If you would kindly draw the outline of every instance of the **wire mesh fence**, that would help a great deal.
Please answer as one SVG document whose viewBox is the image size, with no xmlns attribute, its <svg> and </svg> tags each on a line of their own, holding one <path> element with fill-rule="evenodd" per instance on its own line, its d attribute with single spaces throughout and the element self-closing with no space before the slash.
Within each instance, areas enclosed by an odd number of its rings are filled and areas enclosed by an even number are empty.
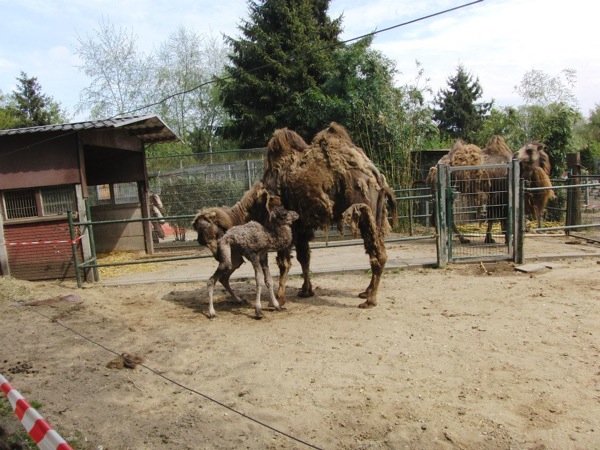
<svg viewBox="0 0 600 450">
<path fill-rule="evenodd" d="M 545 189 L 552 191 L 551 198 L 542 215 L 538 219 L 532 216 L 526 217 L 527 229 L 536 233 L 563 232 L 571 236 L 596 242 L 600 242 L 600 175 L 578 175 L 552 180 L 553 187 Z M 530 188 L 526 186 L 524 195 L 531 194 L 544 189 L 540 188 Z"/>
<path fill-rule="evenodd" d="M 485 258 L 496 258 L 501 259 L 510 258 L 512 254 L 511 240 L 512 236 L 512 221 L 513 201 L 511 185 L 512 175 L 512 167 L 505 165 L 497 166 L 458 166 L 448 167 L 447 185 L 448 213 L 448 243 L 450 260 Z"/>
</svg>

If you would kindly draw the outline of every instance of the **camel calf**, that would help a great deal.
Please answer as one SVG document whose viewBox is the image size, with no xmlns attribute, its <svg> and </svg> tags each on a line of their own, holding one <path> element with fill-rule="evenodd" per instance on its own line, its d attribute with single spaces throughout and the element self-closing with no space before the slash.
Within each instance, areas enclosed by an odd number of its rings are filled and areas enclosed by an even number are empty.
<svg viewBox="0 0 600 450">
<path fill-rule="evenodd" d="M 268 266 L 268 251 L 290 251 L 292 244 L 292 235 L 291 224 L 300 217 L 296 212 L 287 210 L 280 206 L 276 206 L 270 213 L 269 221 L 264 226 L 254 220 L 242 225 L 234 226 L 227 231 L 220 240 L 218 246 L 217 258 L 219 262 L 219 266 L 207 283 L 209 298 L 209 318 L 214 318 L 216 314 L 213 303 L 213 293 L 215 284 L 223 278 L 229 278 L 231 272 L 241 265 L 243 258 L 248 259 L 253 265 L 257 289 L 255 301 L 255 315 L 258 320 L 263 317 L 261 305 L 261 285 L 260 278 L 262 277 L 269 292 L 272 305 L 279 310 L 280 306 L 274 294 L 272 278 Z M 235 299 L 242 300 L 234 294 Z"/>
</svg>

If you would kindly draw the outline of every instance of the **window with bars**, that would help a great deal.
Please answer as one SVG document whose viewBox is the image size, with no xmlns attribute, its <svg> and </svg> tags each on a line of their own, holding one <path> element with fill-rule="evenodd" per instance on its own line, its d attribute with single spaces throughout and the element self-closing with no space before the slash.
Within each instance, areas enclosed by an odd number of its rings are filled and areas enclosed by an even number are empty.
<svg viewBox="0 0 600 450">
<path fill-rule="evenodd" d="M 25 189 L 4 191 L 1 196 L 3 200 L 5 216 L 7 220 L 50 216 L 66 214 L 70 210 L 75 210 L 76 203 L 74 190 L 72 186 L 60 186 L 56 187 L 52 187 L 32 189 Z"/>
<path fill-rule="evenodd" d="M 136 182 L 130 182 L 128 183 L 122 183 L 108 184 L 92 186 L 88 186 L 88 197 L 91 206 L 105 205 L 136 204 L 140 203 L 137 184 Z"/>
</svg>

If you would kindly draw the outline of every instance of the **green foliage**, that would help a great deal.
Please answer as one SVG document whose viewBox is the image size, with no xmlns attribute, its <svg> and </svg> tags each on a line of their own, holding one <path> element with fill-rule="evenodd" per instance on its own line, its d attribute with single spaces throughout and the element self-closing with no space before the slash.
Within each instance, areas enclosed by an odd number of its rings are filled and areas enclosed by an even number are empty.
<svg viewBox="0 0 600 450">
<path fill-rule="evenodd" d="M 230 65 L 226 68 L 227 78 L 220 83 L 222 100 L 232 119 L 227 127 L 227 135 L 238 138 L 243 147 L 255 147 L 264 146 L 276 128 L 289 127 L 308 139 L 324 125 L 320 105 L 330 108 L 329 101 L 322 90 L 323 85 L 329 78 L 334 66 L 332 51 L 317 51 L 324 47 L 337 45 L 341 19 L 332 20 L 326 15 L 330 0 L 250 0 L 248 4 L 250 9 L 250 18 L 239 27 L 243 37 L 238 39 L 227 38 L 233 50 L 229 57 Z"/>
<path fill-rule="evenodd" d="M 574 134 L 574 125 L 580 117 L 578 112 L 565 104 L 559 103 L 555 103 L 546 107 L 538 106 L 528 106 L 522 107 L 527 119 L 525 128 L 529 139 L 542 142 L 546 145 L 552 167 L 551 177 L 560 177 L 566 168 L 566 154 L 580 150 L 575 143 Z"/>
<path fill-rule="evenodd" d="M 483 148 L 492 136 L 499 135 L 505 139 L 510 149 L 514 152 L 518 150 L 527 140 L 527 136 L 523 126 L 525 118 L 521 110 L 513 107 L 506 107 L 502 108 L 493 108 L 490 114 L 483 123 L 482 126 L 474 135 L 473 143 Z"/>
<path fill-rule="evenodd" d="M 43 94 L 41 85 L 38 82 L 36 77 L 28 77 L 26 73 L 21 72 L 21 76 L 17 80 L 19 83 L 16 89 L 8 98 L 0 99 L 0 127 L 4 129 L 9 128 L 20 128 L 47 125 L 57 123 L 63 123 L 67 121 L 66 114 L 62 111 L 59 103 L 55 101 L 50 95 Z"/>
<path fill-rule="evenodd" d="M 581 143 L 581 152 L 582 164 L 592 173 L 596 173 L 599 171 L 600 159 L 600 105 L 596 105 L 595 109 L 589 112 L 589 117 L 585 120 L 581 121 L 575 131 L 575 133 Z"/>
<path fill-rule="evenodd" d="M 0 90 L 0 129 L 11 129 L 15 128 L 18 122 L 16 115 L 16 111 L 10 107 L 8 96 L 4 95 Z"/>
<path fill-rule="evenodd" d="M 448 78 L 448 89 L 440 89 L 436 95 L 434 103 L 433 117 L 442 133 L 454 139 L 459 138 L 472 142 L 476 132 L 481 128 L 486 117 L 493 106 L 493 102 L 476 103 L 482 96 L 483 92 L 478 79 L 473 79 L 472 75 L 466 72 L 463 66 L 459 64 L 456 74 Z"/>
<path fill-rule="evenodd" d="M 473 142 L 480 146 L 485 146 L 490 137 L 496 134 L 504 137 L 513 152 L 518 151 L 527 141 L 538 141 L 544 143 L 547 147 L 547 151 L 550 157 L 552 168 L 552 177 L 559 177 L 566 168 L 566 154 L 578 151 L 579 147 L 574 132 L 575 126 L 581 119 L 579 113 L 564 103 L 555 103 L 546 106 L 538 105 L 527 105 L 516 108 L 508 107 L 500 109 L 494 108 L 479 130 L 475 133 Z"/>
</svg>

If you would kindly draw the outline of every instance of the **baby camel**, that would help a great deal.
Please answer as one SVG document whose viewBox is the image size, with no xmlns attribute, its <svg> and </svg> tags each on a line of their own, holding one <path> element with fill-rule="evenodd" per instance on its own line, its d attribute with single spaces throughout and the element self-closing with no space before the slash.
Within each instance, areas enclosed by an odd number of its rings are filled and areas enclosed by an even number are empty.
<svg viewBox="0 0 600 450">
<path fill-rule="evenodd" d="M 265 284 L 269 291 L 272 305 L 279 310 L 280 306 L 274 294 L 272 279 L 268 265 L 268 251 L 290 250 L 292 243 L 291 223 L 300 217 L 296 212 L 287 210 L 280 206 L 276 206 L 270 213 L 269 220 L 264 226 L 254 220 L 242 225 L 234 226 L 227 231 L 220 240 L 218 246 L 217 258 L 219 262 L 219 266 L 207 283 L 209 298 L 209 318 L 214 318 L 216 314 L 213 304 L 213 293 L 216 282 L 231 273 L 231 269 L 240 266 L 244 257 L 250 261 L 254 267 L 257 290 L 255 301 L 255 314 L 257 319 L 262 318 L 261 297 L 261 284 L 260 279 L 262 275 Z"/>
</svg>

